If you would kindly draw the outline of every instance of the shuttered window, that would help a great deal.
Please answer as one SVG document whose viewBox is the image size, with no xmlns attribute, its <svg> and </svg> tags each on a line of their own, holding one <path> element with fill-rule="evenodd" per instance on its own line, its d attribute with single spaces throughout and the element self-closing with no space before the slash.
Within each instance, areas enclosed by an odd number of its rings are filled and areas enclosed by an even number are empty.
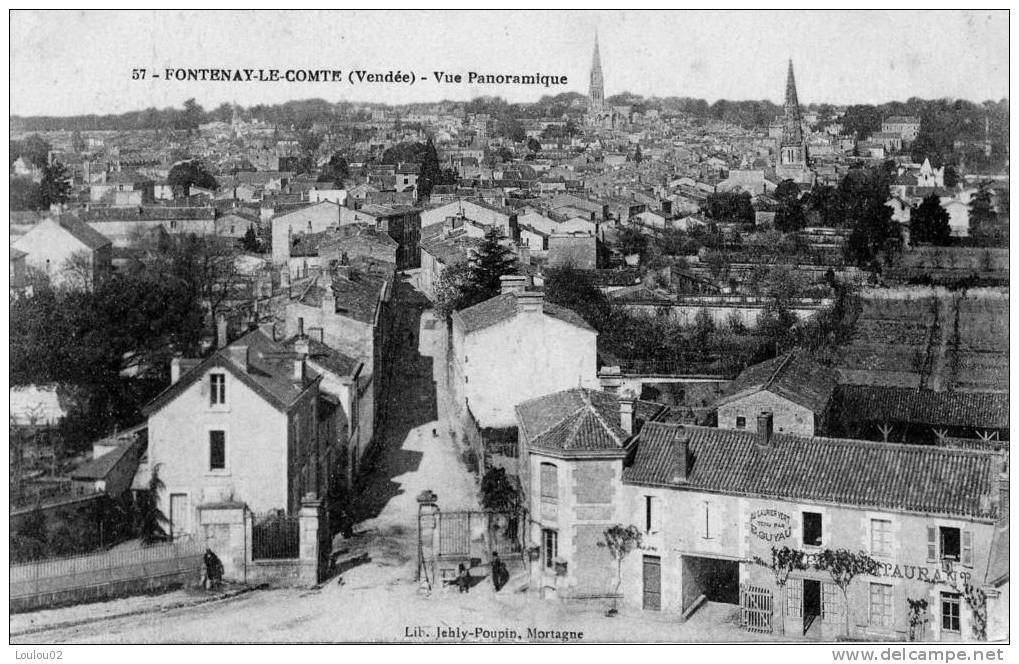
<svg viewBox="0 0 1019 664">
<path fill-rule="evenodd" d="M 802 605 L 803 583 L 802 579 L 789 579 L 787 582 L 786 596 L 787 606 L 787 614 L 791 617 L 802 617 Z"/>
<path fill-rule="evenodd" d="M 825 582 L 821 584 L 822 598 L 822 619 L 825 621 L 841 621 L 841 593 L 834 584 Z"/>
<path fill-rule="evenodd" d="M 963 530 L 961 534 L 961 564 L 965 566 L 972 567 L 973 563 L 972 548 L 972 532 L 968 530 Z"/>
<path fill-rule="evenodd" d="M 882 519 L 871 519 L 871 551 L 872 555 L 877 556 L 888 557 L 892 555 L 892 544 L 891 521 Z"/>
<path fill-rule="evenodd" d="M 880 627 L 891 627 L 893 623 L 893 590 L 892 586 L 884 584 L 870 583 L 870 625 Z"/>
<path fill-rule="evenodd" d="M 927 562 L 933 562 L 938 560 L 938 529 L 934 526 L 927 526 Z"/>
<path fill-rule="evenodd" d="M 553 464 L 549 463 L 542 463 L 540 467 L 540 495 L 542 500 L 556 502 L 559 496 L 557 467 Z"/>
</svg>

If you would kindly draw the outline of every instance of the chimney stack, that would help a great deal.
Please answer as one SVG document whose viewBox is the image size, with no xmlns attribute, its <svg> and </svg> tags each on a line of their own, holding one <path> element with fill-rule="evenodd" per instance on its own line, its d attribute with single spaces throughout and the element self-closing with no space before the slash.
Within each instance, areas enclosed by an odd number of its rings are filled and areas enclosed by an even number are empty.
<svg viewBox="0 0 1019 664">
<path fill-rule="evenodd" d="M 513 293 L 518 294 L 524 293 L 526 288 L 529 284 L 529 278 L 524 275 L 501 275 L 500 280 L 501 294 Z"/>
<path fill-rule="evenodd" d="M 763 446 L 773 446 L 773 413 L 770 411 L 762 411 L 757 418 L 757 431 L 759 444 Z"/>
<path fill-rule="evenodd" d="M 297 317 L 297 335 L 301 337 L 305 336 L 304 325 L 304 317 Z"/>
<path fill-rule="evenodd" d="M 227 337 L 227 320 L 225 315 L 219 312 L 216 316 L 216 333 L 217 335 L 216 348 L 219 349 L 226 347 L 228 342 Z"/>
<path fill-rule="evenodd" d="M 544 296 L 544 292 L 529 292 L 523 291 L 516 294 L 518 306 L 521 311 L 528 315 L 542 313 Z"/>
<path fill-rule="evenodd" d="M 294 352 L 303 358 L 307 358 L 310 353 L 309 337 L 302 335 L 296 339 L 294 346 Z"/>
<path fill-rule="evenodd" d="M 688 481 L 689 467 L 689 435 L 684 429 L 680 428 L 675 433 L 671 441 L 670 458 L 671 461 L 670 478 L 671 483 L 684 483 Z"/>
<path fill-rule="evenodd" d="M 178 382 L 182 373 L 182 357 L 178 356 L 174 356 L 171 360 L 171 384 Z"/>
<path fill-rule="evenodd" d="M 332 285 L 332 278 L 327 274 L 320 280 L 320 285 L 323 289 L 322 306 L 324 313 L 330 316 L 336 314 L 336 300 Z"/>
<path fill-rule="evenodd" d="M 634 433 L 633 429 L 634 401 L 635 401 L 634 394 L 629 390 L 622 390 L 619 395 L 620 423 L 621 428 L 630 436 Z"/>
<path fill-rule="evenodd" d="M 293 372 L 292 379 L 296 382 L 303 382 L 305 377 L 305 356 L 297 353 L 293 360 Z"/>
</svg>

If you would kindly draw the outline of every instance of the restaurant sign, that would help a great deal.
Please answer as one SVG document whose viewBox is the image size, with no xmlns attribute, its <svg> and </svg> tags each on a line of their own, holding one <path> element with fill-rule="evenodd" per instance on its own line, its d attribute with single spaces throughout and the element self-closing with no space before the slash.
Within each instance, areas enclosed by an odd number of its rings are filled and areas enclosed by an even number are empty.
<svg viewBox="0 0 1019 664">
<path fill-rule="evenodd" d="M 762 509 L 751 512 L 749 521 L 751 536 L 767 542 L 775 542 L 785 540 L 791 537 L 792 533 L 791 519 L 789 515 L 774 509 Z"/>
</svg>

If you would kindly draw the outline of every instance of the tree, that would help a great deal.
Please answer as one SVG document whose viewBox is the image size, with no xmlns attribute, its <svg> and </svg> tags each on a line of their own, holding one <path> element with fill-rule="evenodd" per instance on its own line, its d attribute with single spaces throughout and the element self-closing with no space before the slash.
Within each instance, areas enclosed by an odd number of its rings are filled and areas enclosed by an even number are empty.
<svg viewBox="0 0 1019 664">
<path fill-rule="evenodd" d="M 444 318 L 451 314 L 481 301 L 477 297 L 471 266 L 465 261 L 448 266 L 443 270 L 435 287 L 435 309 L 437 314 Z"/>
<path fill-rule="evenodd" d="M 807 569 L 805 552 L 784 546 L 780 548 L 772 546 L 770 562 L 756 556 L 752 560 L 757 564 L 769 568 L 773 572 L 776 584 L 781 591 L 780 606 L 786 605 L 785 590 L 790 574 L 794 571 Z M 780 611 L 783 618 L 786 611 Z"/>
<path fill-rule="evenodd" d="M 196 186 L 206 189 L 215 190 L 219 187 L 215 178 L 200 160 L 193 159 L 176 163 L 171 169 L 167 178 L 169 185 L 175 189 L 179 187 L 185 195 L 189 195 L 191 186 Z"/>
<path fill-rule="evenodd" d="M 430 136 L 426 143 L 417 184 L 418 188 L 419 200 L 428 200 L 435 185 L 445 183 L 443 173 L 441 170 L 436 149 L 433 141 Z"/>
<path fill-rule="evenodd" d="M 633 157 L 633 161 L 638 164 L 639 164 L 643 161 L 643 157 L 640 146 L 638 143 Z"/>
<path fill-rule="evenodd" d="M 818 554 L 814 565 L 817 569 L 828 572 L 833 582 L 843 594 L 845 610 L 846 630 L 846 636 L 849 636 L 851 607 L 848 598 L 848 588 L 854 579 L 859 576 L 876 574 L 881 565 L 864 551 L 855 552 L 843 549 L 834 550 L 826 549 Z"/>
<path fill-rule="evenodd" d="M 516 486 L 506 473 L 505 469 L 500 467 L 492 467 L 487 470 L 481 479 L 481 497 L 482 507 L 487 510 L 506 512 L 516 511 L 520 507 L 522 500 L 520 492 Z"/>
<path fill-rule="evenodd" d="M 152 469 L 147 489 L 138 493 L 138 530 L 143 543 L 147 545 L 168 540 L 169 536 L 164 527 L 169 521 L 159 507 L 159 493 L 166 488 L 159 476 L 158 477 L 158 465 Z"/>
<path fill-rule="evenodd" d="M 501 231 L 498 227 L 492 226 L 486 231 L 481 243 L 478 247 L 473 250 L 469 260 L 472 280 L 484 300 L 499 294 L 501 289 L 500 276 L 512 274 L 517 270 L 517 259 L 512 250 L 504 244 L 505 238 Z"/>
<path fill-rule="evenodd" d="M 923 199 L 920 205 L 912 209 L 909 223 L 911 239 L 915 242 L 929 243 L 939 246 L 946 246 L 950 241 L 949 213 L 941 206 L 939 198 L 932 194 Z"/>
<path fill-rule="evenodd" d="M 791 180 L 784 180 L 775 190 L 775 197 L 779 203 L 775 218 L 775 229 L 784 232 L 794 232 L 803 228 L 806 224 L 806 218 L 803 204 L 800 199 L 798 186 Z"/>
<path fill-rule="evenodd" d="M 336 152 L 331 157 L 328 162 L 323 168 L 321 173 L 318 178 L 318 182 L 330 182 L 341 183 L 349 177 L 349 165 L 342 153 Z"/>
<path fill-rule="evenodd" d="M 71 187 L 66 169 L 62 163 L 54 162 L 43 166 L 39 192 L 39 202 L 42 208 L 47 208 L 52 205 L 65 203 L 68 199 Z"/>
<path fill-rule="evenodd" d="M 542 149 L 541 143 L 532 137 L 527 139 L 527 147 L 530 152 L 536 153 L 541 151 Z"/>
<path fill-rule="evenodd" d="M 595 329 L 602 329 L 611 314 L 611 308 L 605 294 L 593 284 L 589 271 L 573 269 L 569 267 L 546 269 L 544 283 L 545 297 L 548 302 L 571 309 L 579 314 Z"/>
<path fill-rule="evenodd" d="M 640 529 L 635 525 L 624 526 L 619 523 L 610 527 L 604 531 L 604 541 L 598 542 L 599 546 L 607 548 L 617 565 L 617 577 L 613 600 L 613 605 L 608 615 L 615 615 L 617 611 L 617 600 L 622 580 L 622 565 L 625 558 L 641 545 L 642 537 Z"/>
<path fill-rule="evenodd" d="M 253 224 L 250 223 L 242 239 L 241 244 L 245 251 L 255 253 L 259 252 L 260 248 L 257 235 Z"/>
<path fill-rule="evenodd" d="M 40 192 L 40 186 L 30 178 L 26 177 L 11 177 L 9 190 L 10 198 L 9 205 L 11 211 L 32 210 L 37 210 L 43 207 Z"/>
<path fill-rule="evenodd" d="M 10 553 L 12 561 L 22 562 L 40 559 L 46 554 L 48 539 L 48 528 L 46 514 L 37 507 L 20 520 L 20 524 L 17 528 L 12 530 L 10 538 Z"/>
<path fill-rule="evenodd" d="M 647 249 L 649 242 L 648 236 L 643 233 L 637 228 L 633 226 L 625 226 L 620 231 L 618 235 L 618 245 L 620 250 L 625 256 L 637 254 L 642 256 Z"/>
<path fill-rule="evenodd" d="M 694 329 L 693 338 L 694 342 L 698 347 L 703 348 L 709 344 L 715 332 L 715 326 L 714 321 L 711 316 L 706 307 L 701 307 L 697 312 L 694 318 Z"/>
<path fill-rule="evenodd" d="M 970 235 L 977 237 L 988 237 L 992 235 L 997 221 L 997 215 L 994 210 L 991 191 L 987 187 L 982 187 L 972 197 L 969 204 L 969 211 Z"/>
<path fill-rule="evenodd" d="M 38 134 L 32 134 L 22 141 L 14 143 L 11 147 L 11 153 L 12 159 L 16 159 L 15 155 L 22 157 L 30 164 L 40 168 L 48 163 L 49 159 L 49 155 L 52 149 L 50 144 Z"/>
<path fill-rule="evenodd" d="M 186 130 L 190 134 L 198 129 L 200 125 L 204 123 L 206 119 L 206 114 L 202 106 L 198 104 L 194 98 L 190 98 L 184 102 L 183 111 L 178 114 L 177 128 Z"/>
<path fill-rule="evenodd" d="M 719 192 L 710 194 L 706 197 L 705 202 L 702 206 L 702 212 L 709 218 L 716 221 L 748 225 L 754 223 L 756 214 L 752 204 L 750 192 Z"/>
</svg>

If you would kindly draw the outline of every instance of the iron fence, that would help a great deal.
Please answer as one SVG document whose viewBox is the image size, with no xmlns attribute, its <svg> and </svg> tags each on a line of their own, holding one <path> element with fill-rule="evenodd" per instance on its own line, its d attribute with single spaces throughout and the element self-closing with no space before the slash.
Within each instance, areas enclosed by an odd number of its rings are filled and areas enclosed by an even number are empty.
<svg viewBox="0 0 1019 664">
<path fill-rule="evenodd" d="M 285 515 L 276 513 L 253 516 L 252 531 L 252 560 L 277 560 L 296 559 L 300 557 L 300 538 L 299 517 Z"/>
</svg>

